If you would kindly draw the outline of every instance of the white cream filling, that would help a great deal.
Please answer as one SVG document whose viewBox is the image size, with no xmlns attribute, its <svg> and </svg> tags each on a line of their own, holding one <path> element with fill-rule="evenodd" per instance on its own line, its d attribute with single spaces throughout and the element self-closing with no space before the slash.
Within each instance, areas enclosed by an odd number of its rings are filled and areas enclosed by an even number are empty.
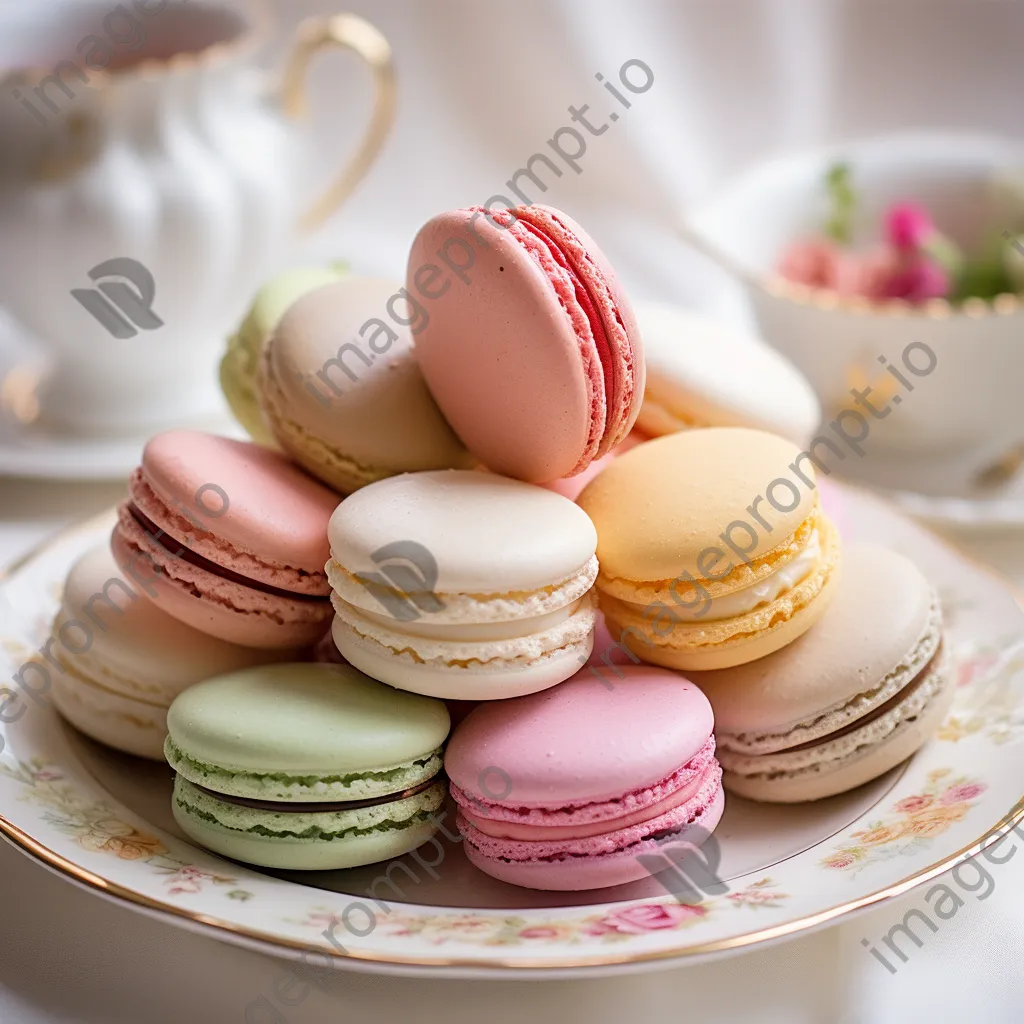
<svg viewBox="0 0 1024 1024">
<path fill-rule="evenodd" d="M 336 612 L 347 622 L 363 618 L 390 630 L 399 629 L 405 636 L 417 636 L 433 640 L 469 642 L 483 642 L 515 639 L 532 634 L 545 632 L 567 621 L 581 605 L 582 598 L 549 612 L 529 617 L 493 622 L 433 623 L 424 618 L 410 621 L 399 621 L 388 615 L 353 606 L 334 593 L 332 599 Z"/>
<path fill-rule="evenodd" d="M 752 586 L 715 598 L 691 609 L 676 605 L 672 607 L 672 613 L 679 621 L 704 623 L 737 618 L 773 601 L 796 586 L 812 573 L 821 558 L 821 546 L 817 529 L 815 529 L 802 549 L 795 557 Z M 697 614 L 706 607 L 704 614 Z"/>
</svg>

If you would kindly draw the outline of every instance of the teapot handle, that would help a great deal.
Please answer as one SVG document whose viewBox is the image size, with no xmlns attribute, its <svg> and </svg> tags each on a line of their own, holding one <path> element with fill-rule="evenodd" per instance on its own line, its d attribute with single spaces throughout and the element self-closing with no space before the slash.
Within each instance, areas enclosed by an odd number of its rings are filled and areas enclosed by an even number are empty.
<svg viewBox="0 0 1024 1024">
<path fill-rule="evenodd" d="M 298 227 L 305 231 L 319 226 L 345 201 L 365 175 L 376 158 L 392 126 L 396 103 L 395 76 L 390 45 L 377 28 L 357 15 L 345 13 L 324 17 L 312 17 L 301 22 L 296 31 L 295 40 L 284 70 L 282 103 L 286 116 L 299 119 L 307 113 L 307 74 L 312 57 L 321 50 L 330 47 L 342 47 L 355 51 L 373 70 L 375 88 L 374 107 L 368 127 L 356 152 L 325 192 L 301 216 Z"/>
</svg>

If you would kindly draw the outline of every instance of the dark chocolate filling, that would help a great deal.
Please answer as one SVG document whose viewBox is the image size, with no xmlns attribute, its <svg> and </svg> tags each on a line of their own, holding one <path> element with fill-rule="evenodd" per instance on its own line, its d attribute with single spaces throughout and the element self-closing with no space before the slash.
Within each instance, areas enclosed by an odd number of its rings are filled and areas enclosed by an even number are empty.
<svg viewBox="0 0 1024 1024">
<path fill-rule="evenodd" d="M 333 802 L 273 801 L 243 797 L 221 793 L 195 783 L 189 783 L 200 791 L 221 801 L 254 809 L 286 813 L 291 812 L 317 813 L 322 812 L 339 812 L 383 805 L 411 797 L 423 792 L 444 779 L 443 773 L 439 773 L 428 780 L 416 786 L 397 793 L 388 794 L 378 797 L 358 800 Z"/>
<path fill-rule="evenodd" d="M 819 738 L 793 747 L 789 747 L 779 753 L 805 750 L 827 743 L 847 735 L 878 719 L 906 700 L 923 682 L 934 669 L 943 651 L 943 644 L 941 640 L 931 658 L 923 668 L 920 673 L 889 699 L 865 715 L 849 723 L 842 728 Z"/>
<path fill-rule="evenodd" d="M 287 590 L 253 579 L 210 560 L 200 555 L 164 531 L 141 512 L 133 502 L 128 502 L 127 509 L 132 517 L 153 541 L 171 554 L 194 566 L 226 580 L 272 595 L 300 601 L 326 602 L 330 596 L 311 595 Z"/>
</svg>

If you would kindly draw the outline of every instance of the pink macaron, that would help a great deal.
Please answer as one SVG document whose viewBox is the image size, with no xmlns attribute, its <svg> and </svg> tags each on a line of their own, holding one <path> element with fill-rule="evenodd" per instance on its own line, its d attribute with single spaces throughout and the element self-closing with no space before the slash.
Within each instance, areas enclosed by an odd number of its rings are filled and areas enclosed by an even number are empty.
<svg viewBox="0 0 1024 1024">
<path fill-rule="evenodd" d="M 146 595 L 172 616 L 208 634 L 243 645 L 264 648 L 283 648 L 313 643 L 327 631 L 332 615 L 325 564 L 330 554 L 326 528 L 340 497 L 303 473 L 280 454 L 258 445 L 193 431 L 171 431 L 157 435 L 146 444 L 141 464 L 130 477 L 128 500 L 120 506 L 111 546 L 120 567 Z"/>
<path fill-rule="evenodd" d="M 417 358 L 428 385 L 442 412 L 471 453 L 490 470 L 529 482 L 542 483 L 578 474 L 625 438 L 638 415 L 646 376 L 641 342 L 631 307 L 607 259 L 581 227 L 561 211 L 533 204 L 499 212 L 475 208 L 442 213 L 426 223 L 412 242 L 406 288 L 426 300 L 429 314 L 416 335 Z"/>
<path fill-rule="evenodd" d="M 712 706 L 698 688 L 675 672 L 648 666 L 624 666 L 613 683 L 607 686 L 585 671 L 557 687 L 523 697 L 480 705 L 453 733 L 445 759 L 468 859 L 487 874 L 514 885 L 547 890 L 583 890 L 633 882 L 650 873 L 640 858 L 658 853 L 661 842 L 701 842 L 716 828 L 724 808 L 720 766 L 715 758 Z"/>
</svg>

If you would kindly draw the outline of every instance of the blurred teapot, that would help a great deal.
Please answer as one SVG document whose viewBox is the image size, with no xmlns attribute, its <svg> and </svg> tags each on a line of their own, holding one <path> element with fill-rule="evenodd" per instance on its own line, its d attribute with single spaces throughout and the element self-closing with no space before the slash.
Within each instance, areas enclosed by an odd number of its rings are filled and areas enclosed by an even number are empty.
<svg viewBox="0 0 1024 1024">
<path fill-rule="evenodd" d="M 98 433 L 130 433 L 207 414 L 216 407 L 214 362 L 222 340 L 295 230 L 320 224 L 344 201 L 371 166 L 394 120 L 395 90 L 390 48 L 377 28 L 349 13 L 302 22 L 278 90 L 250 62 L 266 34 L 266 20 L 252 3 L 140 0 L 118 4 L 61 0 L 59 4 L 0 12 L 0 130 L 5 141 L 0 154 L 0 303 L 36 338 L 52 364 L 37 394 L 41 421 L 63 428 Z M 327 47 L 350 48 L 371 66 L 377 93 L 370 121 L 356 153 L 323 195 L 302 213 L 296 201 L 297 148 L 289 120 L 305 112 L 305 73 L 313 55 Z"/>
</svg>

